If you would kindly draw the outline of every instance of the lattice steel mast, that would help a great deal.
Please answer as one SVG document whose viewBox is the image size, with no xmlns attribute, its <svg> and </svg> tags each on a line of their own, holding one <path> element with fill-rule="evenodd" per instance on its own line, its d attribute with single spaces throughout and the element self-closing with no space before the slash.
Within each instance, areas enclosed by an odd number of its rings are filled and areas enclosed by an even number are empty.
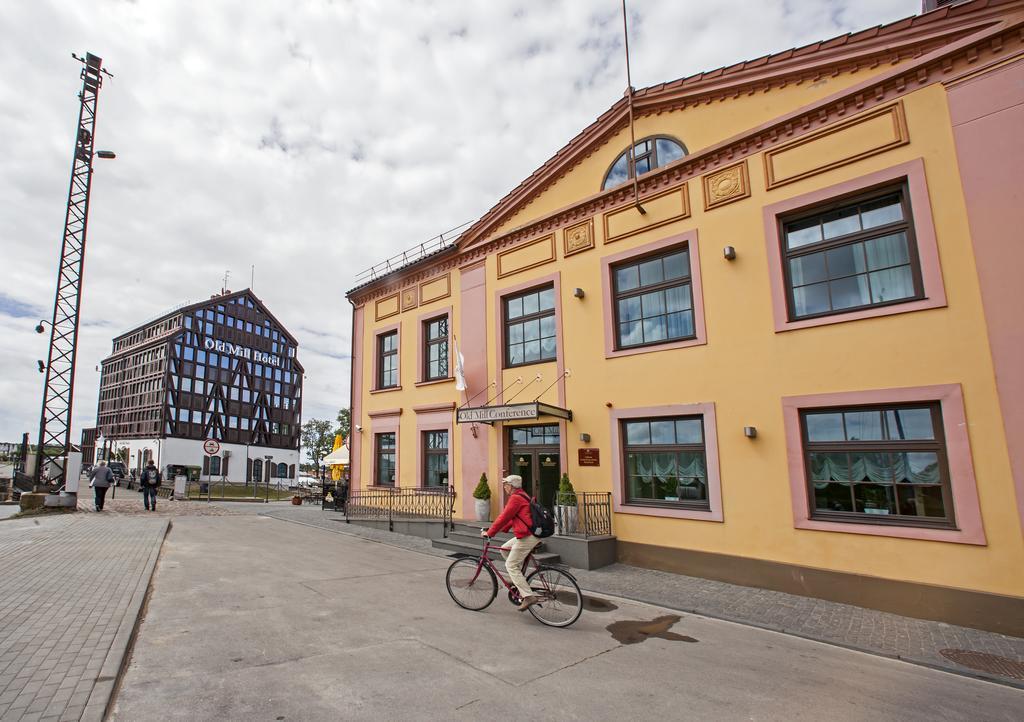
<svg viewBox="0 0 1024 722">
<path fill-rule="evenodd" d="M 84 84 L 79 95 L 80 107 L 60 261 L 59 266 L 48 358 L 45 368 L 45 379 L 35 471 L 36 492 L 64 485 L 66 456 L 71 447 L 71 419 L 82 279 L 94 149 L 94 134 L 98 96 L 104 74 L 111 76 L 102 66 L 102 58 L 87 53 L 85 59 L 72 55 L 85 65 L 80 73 Z M 102 153 L 105 158 L 114 155 Z"/>
</svg>

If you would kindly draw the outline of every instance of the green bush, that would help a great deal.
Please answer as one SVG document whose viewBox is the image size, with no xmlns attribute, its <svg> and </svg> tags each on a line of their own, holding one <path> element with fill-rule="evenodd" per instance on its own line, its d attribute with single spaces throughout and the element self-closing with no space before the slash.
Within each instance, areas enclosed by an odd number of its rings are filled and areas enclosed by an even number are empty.
<svg viewBox="0 0 1024 722">
<path fill-rule="evenodd" d="M 576 493 L 567 473 L 563 473 L 561 477 L 558 489 L 558 503 L 565 506 L 576 506 L 577 502 Z"/>
<path fill-rule="evenodd" d="M 486 475 L 486 473 L 482 473 L 479 481 L 472 494 L 474 498 L 481 500 L 489 500 L 491 497 L 491 493 Z"/>
</svg>

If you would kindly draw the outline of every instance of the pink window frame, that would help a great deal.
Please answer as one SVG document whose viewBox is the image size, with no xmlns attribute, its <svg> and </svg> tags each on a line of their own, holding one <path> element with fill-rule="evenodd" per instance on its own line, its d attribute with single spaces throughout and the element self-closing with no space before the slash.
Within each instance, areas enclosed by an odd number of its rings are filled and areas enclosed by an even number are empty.
<svg viewBox="0 0 1024 722">
<path fill-rule="evenodd" d="M 435 490 L 440 487 L 426 487 L 424 474 L 425 462 L 425 446 L 423 442 L 423 436 L 425 432 L 434 431 L 448 431 L 448 490 L 454 489 L 453 480 L 453 417 L 455 406 L 454 401 L 446 404 L 437 404 L 413 407 L 416 414 L 417 450 L 417 461 L 416 488 Z"/>
<path fill-rule="evenodd" d="M 699 248 L 697 230 L 692 230 L 632 249 L 603 257 L 601 261 L 605 357 L 609 358 L 662 351 L 707 344 L 704 310 Z M 636 348 L 616 349 L 616 316 L 614 304 L 613 284 L 611 275 L 613 266 L 638 257 L 686 245 L 690 258 L 691 288 L 694 316 L 695 338 Z"/>
<path fill-rule="evenodd" d="M 444 383 L 455 379 L 452 373 L 452 340 L 453 336 L 451 332 L 452 326 L 452 307 L 449 306 L 419 315 L 418 319 L 417 368 L 415 386 Z M 427 380 L 424 373 L 425 363 L 425 348 L 426 338 L 425 327 L 427 322 L 438 319 L 444 317 L 448 320 L 448 360 L 449 376 L 445 378 Z"/>
<path fill-rule="evenodd" d="M 402 335 L 401 324 L 399 323 L 384 327 L 374 330 L 372 353 L 373 359 L 373 380 L 370 393 L 384 393 L 401 390 L 401 377 L 402 365 L 401 361 L 402 345 Z M 396 356 L 398 363 L 398 385 L 391 387 L 379 387 L 380 377 L 380 364 L 379 341 L 381 336 L 391 333 L 392 332 L 397 332 L 397 345 Z"/>
<path fill-rule="evenodd" d="M 786 397 L 782 399 L 791 498 L 795 529 L 801 529 L 981 545 L 987 544 L 983 526 L 971 453 L 962 390 L 959 384 L 833 393 Z M 868 522 L 849 523 L 811 519 L 808 485 L 799 416 L 799 411 L 818 408 L 914 402 L 940 403 L 956 524 L 956 529 L 938 529 L 907 526 L 875 525 Z"/>
<path fill-rule="evenodd" d="M 612 448 L 612 482 L 613 510 L 617 513 L 719 522 L 724 521 L 715 404 L 703 403 L 626 408 L 613 410 L 610 415 Z M 640 418 L 702 415 L 704 422 L 704 440 L 708 480 L 709 511 L 630 505 L 626 500 L 624 469 L 624 454 L 621 427 L 622 421 Z"/>
<path fill-rule="evenodd" d="M 764 207 L 763 215 L 775 332 L 780 332 L 943 307 L 947 305 L 936 236 L 923 160 L 920 158 L 845 182 L 798 196 Z M 789 320 L 779 221 L 780 217 L 884 184 L 905 179 L 907 185 L 920 267 L 924 298 L 897 304 L 801 320 Z"/>
<path fill-rule="evenodd" d="M 402 412 L 401 408 L 368 412 L 371 422 L 370 436 L 371 466 L 370 474 L 372 487 L 400 489 L 401 477 L 400 473 L 401 465 L 400 416 Z M 379 485 L 377 477 L 376 436 L 383 433 L 395 433 L 395 486 Z"/>
</svg>

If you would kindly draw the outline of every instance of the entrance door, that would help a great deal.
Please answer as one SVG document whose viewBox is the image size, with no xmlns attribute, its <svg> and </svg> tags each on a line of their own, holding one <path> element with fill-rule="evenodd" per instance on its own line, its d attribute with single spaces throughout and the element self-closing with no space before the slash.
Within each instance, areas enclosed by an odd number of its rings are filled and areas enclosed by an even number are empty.
<svg viewBox="0 0 1024 722">
<path fill-rule="evenodd" d="M 520 475 L 523 479 L 523 488 L 530 496 L 536 496 L 541 505 L 552 508 L 561 472 L 559 438 L 559 428 L 556 424 L 526 427 L 513 427 L 508 429 L 509 453 L 509 473 Z"/>
</svg>

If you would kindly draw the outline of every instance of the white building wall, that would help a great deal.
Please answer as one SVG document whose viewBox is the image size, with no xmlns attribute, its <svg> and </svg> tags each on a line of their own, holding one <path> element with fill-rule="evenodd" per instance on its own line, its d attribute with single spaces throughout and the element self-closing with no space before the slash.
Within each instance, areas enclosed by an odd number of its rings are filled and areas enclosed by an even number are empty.
<svg viewBox="0 0 1024 722">
<path fill-rule="evenodd" d="M 165 470 L 168 465 L 203 466 L 203 441 L 175 438 L 164 439 L 136 439 L 117 442 L 118 448 L 129 447 L 128 468 L 140 470 L 144 467 L 145 451 L 149 450 L 161 471 Z M 294 464 L 298 477 L 299 461 L 299 451 L 250 445 L 225 443 L 221 442 L 219 455 L 223 458 L 225 450 L 231 453 L 227 476 L 221 475 L 214 477 L 218 480 L 224 479 L 229 482 L 245 483 L 246 479 L 247 459 L 259 459 L 264 462 L 269 455 L 273 464 L 285 463 L 290 468 Z M 266 480 L 265 472 L 260 479 Z"/>
</svg>

